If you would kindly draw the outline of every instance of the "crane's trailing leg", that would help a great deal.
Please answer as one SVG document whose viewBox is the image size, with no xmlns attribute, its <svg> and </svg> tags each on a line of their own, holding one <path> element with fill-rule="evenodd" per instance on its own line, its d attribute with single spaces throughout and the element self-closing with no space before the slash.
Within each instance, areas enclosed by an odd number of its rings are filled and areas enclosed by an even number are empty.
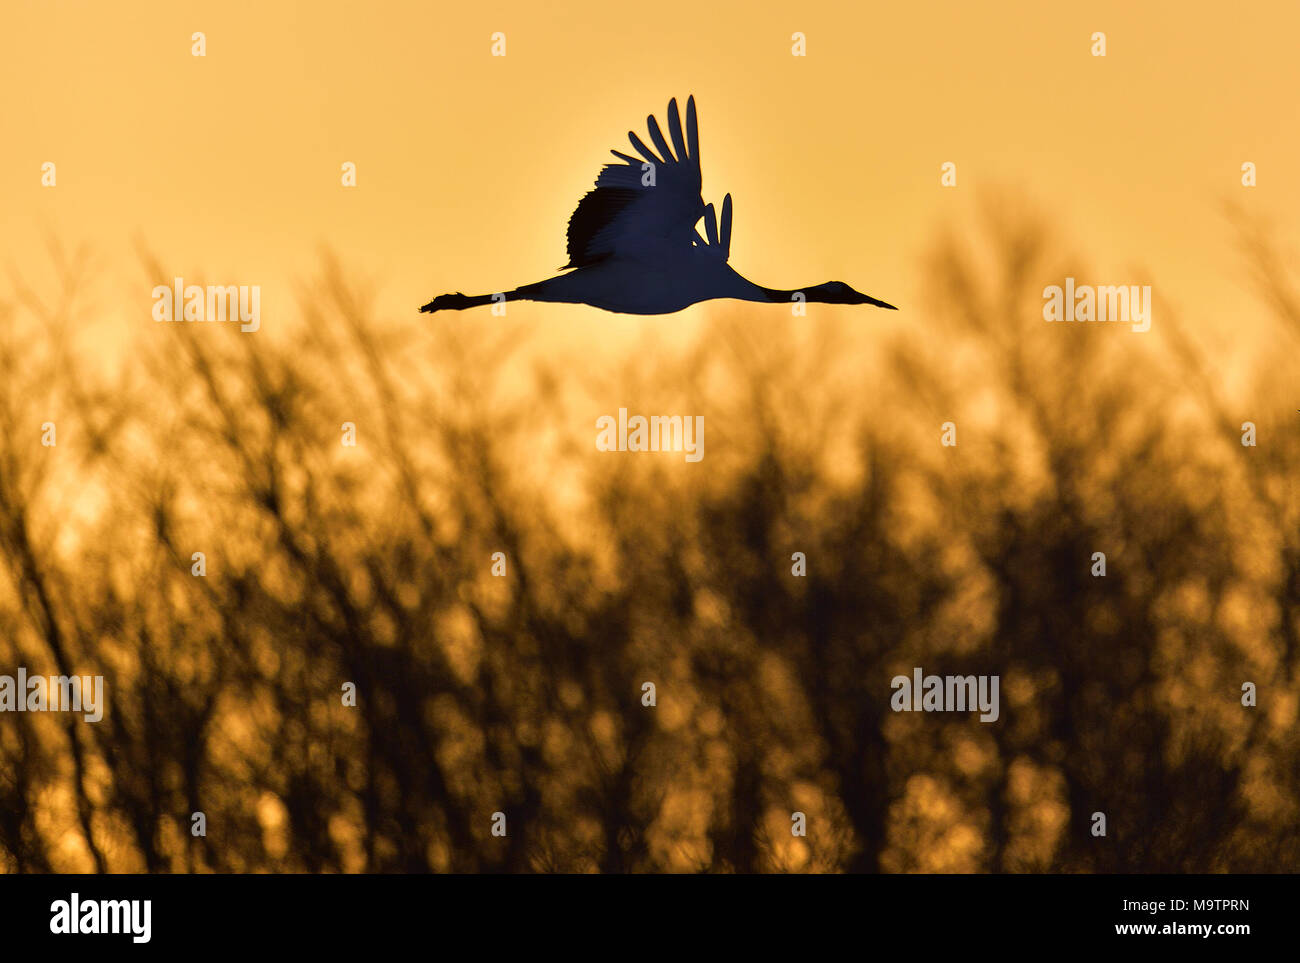
<svg viewBox="0 0 1300 963">
<path fill-rule="evenodd" d="M 446 294 L 438 296 L 420 308 L 421 313 L 431 313 L 441 310 L 461 310 L 473 307 L 491 304 L 495 301 L 501 301 L 512 300 L 510 296 L 514 292 L 471 296 L 461 293 Z"/>
</svg>

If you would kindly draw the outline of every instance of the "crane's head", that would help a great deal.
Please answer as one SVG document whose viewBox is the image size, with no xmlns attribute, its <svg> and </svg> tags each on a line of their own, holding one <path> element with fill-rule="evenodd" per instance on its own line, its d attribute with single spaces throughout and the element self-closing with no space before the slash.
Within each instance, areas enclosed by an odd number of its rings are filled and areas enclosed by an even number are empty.
<svg viewBox="0 0 1300 963">
<path fill-rule="evenodd" d="M 871 297 L 856 290 L 843 281 L 829 281 L 803 289 L 807 301 L 812 302 L 840 304 L 869 304 L 890 309 L 897 310 L 895 306 Z"/>
</svg>

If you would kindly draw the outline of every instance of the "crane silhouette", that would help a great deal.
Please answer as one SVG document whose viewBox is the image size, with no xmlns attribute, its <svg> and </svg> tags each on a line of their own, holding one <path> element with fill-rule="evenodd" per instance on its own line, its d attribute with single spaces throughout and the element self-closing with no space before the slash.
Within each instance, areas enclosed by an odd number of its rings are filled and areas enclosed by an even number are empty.
<svg viewBox="0 0 1300 963">
<path fill-rule="evenodd" d="M 585 304 L 613 312 L 644 315 L 672 313 L 699 302 L 718 298 L 787 303 L 798 300 L 840 304 L 868 304 L 896 310 L 892 305 L 863 294 L 839 280 L 796 289 L 770 289 L 749 281 L 728 265 L 733 211 L 730 193 L 723 200 L 720 230 L 713 204 L 703 204 L 696 109 L 693 96 L 688 99 L 685 137 L 675 98 L 667 107 L 671 148 L 653 114 L 646 121 L 657 155 L 631 130 L 627 136 L 641 158 L 610 150 L 622 162 L 605 166 L 570 218 L 567 231 L 568 273 L 503 292 L 485 295 L 443 294 L 421 307 L 420 311 L 458 310 L 497 302 L 517 300 Z M 700 235 L 695 225 L 703 218 L 707 238 Z"/>
</svg>

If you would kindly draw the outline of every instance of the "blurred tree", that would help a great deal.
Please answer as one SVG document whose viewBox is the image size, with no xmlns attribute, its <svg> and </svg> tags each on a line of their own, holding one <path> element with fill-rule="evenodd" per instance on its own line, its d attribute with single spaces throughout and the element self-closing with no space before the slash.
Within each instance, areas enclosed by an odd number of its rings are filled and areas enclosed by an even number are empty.
<svg viewBox="0 0 1300 963">
<path fill-rule="evenodd" d="M 1163 338 L 1041 322 L 1041 279 L 1086 274 L 1058 255 L 1042 222 L 995 200 L 977 247 L 942 238 L 928 265 L 936 286 L 924 336 L 899 336 L 871 369 L 836 316 L 756 326 L 742 308 L 720 314 L 701 344 L 677 354 L 637 352 L 613 377 L 516 357 L 519 329 L 375 325 L 369 295 L 328 258 L 293 343 L 204 326 L 164 325 L 120 379 L 94 370 L 68 347 L 91 267 L 84 253 L 53 253 L 62 288 L 51 306 L 18 284 L 0 305 L 0 672 L 103 674 L 109 703 L 101 724 L 58 714 L 0 714 L 0 867 L 7 871 L 1068 871 L 1268 871 L 1296 866 L 1300 746 L 1295 727 L 1300 620 L 1300 449 L 1286 360 L 1261 373 L 1248 410 L 1271 431 L 1256 450 L 1239 446 L 1240 409 L 1219 396 L 1216 376 L 1164 305 Z M 610 396 L 631 407 L 706 414 L 708 471 L 664 457 L 601 455 L 577 428 Z M 890 679 L 913 671 L 1000 676 L 1001 715 L 892 713 Z M 1270 304 L 1293 337 L 1300 300 L 1266 242 L 1249 244 Z M 938 425 L 959 422 L 959 445 L 940 447 Z M 1259 685 L 1259 707 L 1240 705 L 1244 681 Z M 44 421 L 58 423 L 57 447 L 39 445 Z M 340 445 L 343 423 L 357 424 L 358 446 Z M 807 815 L 808 836 L 791 836 L 793 812 Z M 1107 836 L 1092 836 L 1093 812 L 1107 814 Z M 492 553 L 505 553 L 507 576 L 491 575 Z M 205 553 L 207 575 L 191 575 L 193 552 Z M 805 553 L 807 575 L 791 574 L 792 553 Z M 507 836 L 492 835 L 493 813 L 506 814 Z M 1094 552 L 1107 556 L 1106 576 L 1091 574 Z M 208 835 L 190 835 L 198 811 Z"/>
</svg>

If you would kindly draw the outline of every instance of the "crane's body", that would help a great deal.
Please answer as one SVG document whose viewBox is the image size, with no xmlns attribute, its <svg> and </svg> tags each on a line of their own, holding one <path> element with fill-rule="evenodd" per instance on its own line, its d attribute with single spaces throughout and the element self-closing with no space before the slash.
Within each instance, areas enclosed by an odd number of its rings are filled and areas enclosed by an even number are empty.
<svg viewBox="0 0 1300 963">
<path fill-rule="evenodd" d="M 688 100 L 686 140 L 675 99 L 669 105 L 670 148 L 653 115 L 646 120 L 659 154 L 655 154 L 631 131 L 628 139 L 645 161 L 611 150 L 624 163 L 607 165 L 571 217 L 568 229 L 569 272 L 500 293 L 483 295 L 445 294 L 424 305 L 420 311 L 458 310 L 500 301 L 526 300 L 590 305 L 607 311 L 641 315 L 670 314 L 700 302 L 722 298 L 771 303 L 803 300 L 827 303 L 868 304 L 891 309 L 895 307 L 859 292 L 839 280 L 791 290 L 766 288 L 747 280 L 728 265 L 733 210 L 729 194 L 723 201 L 721 233 L 713 206 L 702 203 L 695 104 L 693 97 Z M 703 217 L 707 239 L 695 229 Z"/>
</svg>

